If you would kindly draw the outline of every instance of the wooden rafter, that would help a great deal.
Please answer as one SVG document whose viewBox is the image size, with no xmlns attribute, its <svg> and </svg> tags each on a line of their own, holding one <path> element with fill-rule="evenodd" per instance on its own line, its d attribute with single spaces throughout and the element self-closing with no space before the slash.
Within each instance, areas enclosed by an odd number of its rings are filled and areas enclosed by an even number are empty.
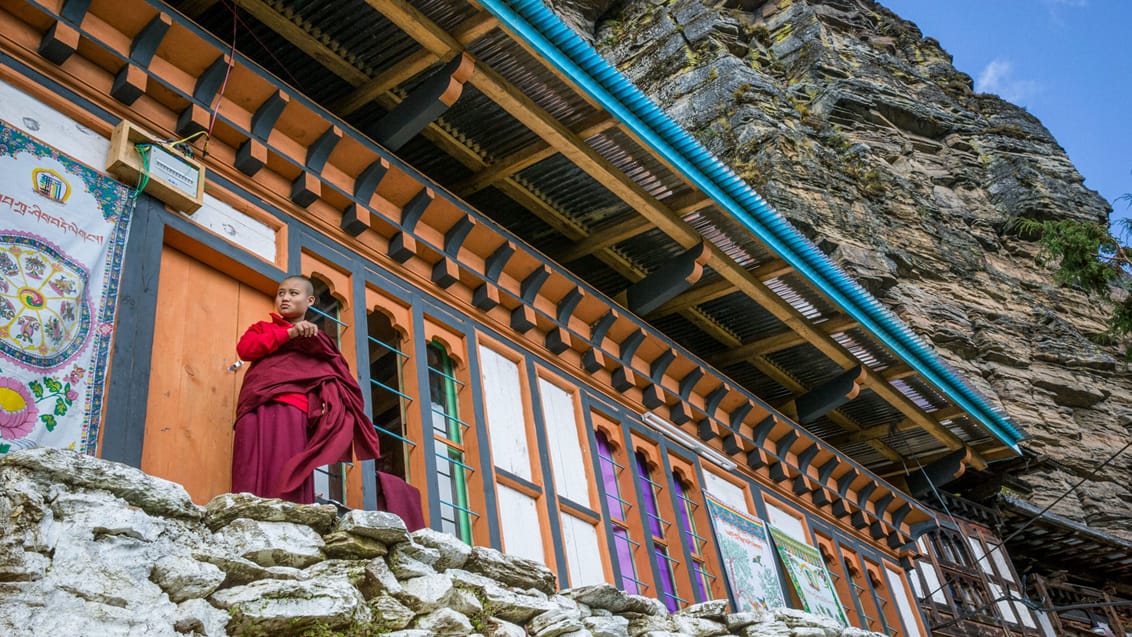
<svg viewBox="0 0 1132 637">
<path fill-rule="evenodd" d="M 712 364 L 718 366 L 727 366 L 744 360 L 754 356 L 764 355 L 791 348 L 807 342 L 795 332 L 790 331 L 742 344 L 738 347 L 722 353 L 709 359 Z M 827 334 L 835 334 L 859 326 L 858 322 L 850 317 L 839 315 L 817 324 Z"/>
<path fill-rule="evenodd" d="M 556 255 L 558 262 L 567 263 L 615 245 L 649 230 L 654 226 L 646 217 L 635 215 L 609 227 L 600 230 Z M 713 202 L 697 191 L 693 191 L 665 203 L 675 214 L 682 216 L 708 206 Z"/>
<path fill-rule="evenodd" d="M 511 175 L 515 174 L 552 156 L 558 154 L 557 150 L 540 141 L 495 161 L 489 166 L 454 186 L 453 191 L 463 197 L 467 197 Z M 604 132 L 618 124 L 606 112 L 598 112 L 572 129 L 578 137 L 585 139 Z"/>
<path fill-rule="evenodd" d="M 470 82 L 482 93 L 542 138 L 550 148 L 563 155 L 625 202 L 686 250 L 704 238 L 670 208 L 658 201 L 584 142 L 575 131 L 568 129 L 489 67 L 478 63 Z M 735 287 L 757 302 L 840 366 L 846 369 L 860 363 L 853 355 L 742 267 L 712 244 L 707 264 Z M 464 50 L 464 45 L 403 0 L 366 0 L 369 5 L 395 24 L 437 58 L 445 58 Z M 965 444 L 874 370 L 866 369 L 865 385 L 951 449 L 964 448 Z M 973 451 L 971 464 L 977 468 L 985 467 L 985 460 Z M 307 46 L 320 44 L 308 35 Z M 696 310 L 687 310 L 701 319 L 706 318 Z M 601 258 L 604 262 L 611 253 L 603 250 Z M 751 361 L 760 366 L 756 356 Z"/>
<path fill-rule="evenodd" d="M 654 319 L 669 314 L 679 312 L 694 306 L 727 296 L 738 291 L 729 281 L 722 279 L 717 279 L 708 283 L 700 285 L 680 295 L 666 303 L 650 314 L 649 318 Z M 765 281 L 776 278 L 793 271 L 793 268 L 780 259 L 772 259 L 752 270 L 752 274 L 761 281 Z"/>
</svg>

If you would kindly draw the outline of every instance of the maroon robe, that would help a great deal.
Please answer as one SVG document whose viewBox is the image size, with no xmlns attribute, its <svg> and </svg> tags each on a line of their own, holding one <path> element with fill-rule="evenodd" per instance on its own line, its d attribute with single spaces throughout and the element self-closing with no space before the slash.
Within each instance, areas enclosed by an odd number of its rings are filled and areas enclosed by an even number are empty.
<svg viewBox="0 0 1132 637">
<path fill-rule="evenodd" d="M 316 467 L 339 462 L 374 459 L 380 456 L 380 443 L 371 421 L 365 411 L 362 393 L 345 360 L 331 339 L 320 330 L 314 337 L 296 338 L 282 344 L 274 352 L 255 361 L 246 373 L 237 404 L 237 421 L 281 394 L 307 394 L 310 432 L 308 442 L 303 450 L 286 461 L 276 481 L 278 497 L 292 500 L 300 496 L 303 484 Z"/>
</svg>

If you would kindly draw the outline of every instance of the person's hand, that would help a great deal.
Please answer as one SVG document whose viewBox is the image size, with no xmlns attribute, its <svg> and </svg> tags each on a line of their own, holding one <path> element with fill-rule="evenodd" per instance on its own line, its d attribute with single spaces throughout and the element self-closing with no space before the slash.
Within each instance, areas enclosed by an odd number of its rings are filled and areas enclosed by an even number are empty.
<svg viewBox="0 0 1132 637">
<path fill-rule="evenodd" d="M 315 336 L 318 331 L 318 327 L 314 323 L 304 320 L 296 323 L 288 330 L 288 334 L 291 339 L 302 337 L 310 337 Z"/>
</svg>

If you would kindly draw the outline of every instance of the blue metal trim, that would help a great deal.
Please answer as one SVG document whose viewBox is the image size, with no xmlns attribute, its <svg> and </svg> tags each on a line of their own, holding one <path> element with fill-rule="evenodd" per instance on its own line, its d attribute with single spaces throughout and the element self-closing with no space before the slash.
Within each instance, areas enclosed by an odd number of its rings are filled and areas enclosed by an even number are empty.
<svg viewBox="0 0 1132 637">
<path fill-rule="evenodd" d="M 924 342 L 827 257 L 743 181 L 668 116 L 569 27 L 541 0 L 481 0 L 480 4 L 505 26 L 558 70 L 573 79 L 582 90 L 626 126 L 635 135 L 677 169 L 799 273 L 807 279 L 951 399 L 977 418 L 991 433 L 1015 450 L 1025 435 L 965 383 Z"/>
<path fill-rule="evenodd" d="M 413 398 L 375 379 L 370 378 L 370 384 L 381 388 L 411 403 Z"/>
<path fill-rule="evenodd" d="M 415 447 L 418 445 L 415 442 L 390 430 L 375 424 L 373 428 L 379 432 L 394 438 Z"/>
</svg>

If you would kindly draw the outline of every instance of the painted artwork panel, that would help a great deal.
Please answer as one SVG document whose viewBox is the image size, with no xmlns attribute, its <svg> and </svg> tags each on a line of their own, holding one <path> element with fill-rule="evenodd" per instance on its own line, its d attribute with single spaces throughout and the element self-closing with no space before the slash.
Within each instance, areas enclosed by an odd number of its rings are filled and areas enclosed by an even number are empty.
<svg viewBox="0 0 1132 637">
<path fill-rule="evenodd" d="M 132 208 L 131 189 L 0 120 L 0 454 L 38 446 L 68 448 L 93 455 L 96 449 L 109 354 L 111 349 L 122 261 Z"/>
<path fill-rule="evenodd" d="M 834 586 L 819 551 L 815 548 L 791 537 L 783 531 L 771 526 L 770 533 L 787 572 L 806 611 L 835 620 L 845 627 L 849 625 L 836 593 Z"/>
<path fill-rule="evenodd" d="M 766 526 L 761 521 L 736 511 L 709 496 L 705 499 L 719 550 L 723 559 L 725 571 L 739 612 L 785 607 L 786 604 L 774 559 L 774 554 Z"/>
</svg>

